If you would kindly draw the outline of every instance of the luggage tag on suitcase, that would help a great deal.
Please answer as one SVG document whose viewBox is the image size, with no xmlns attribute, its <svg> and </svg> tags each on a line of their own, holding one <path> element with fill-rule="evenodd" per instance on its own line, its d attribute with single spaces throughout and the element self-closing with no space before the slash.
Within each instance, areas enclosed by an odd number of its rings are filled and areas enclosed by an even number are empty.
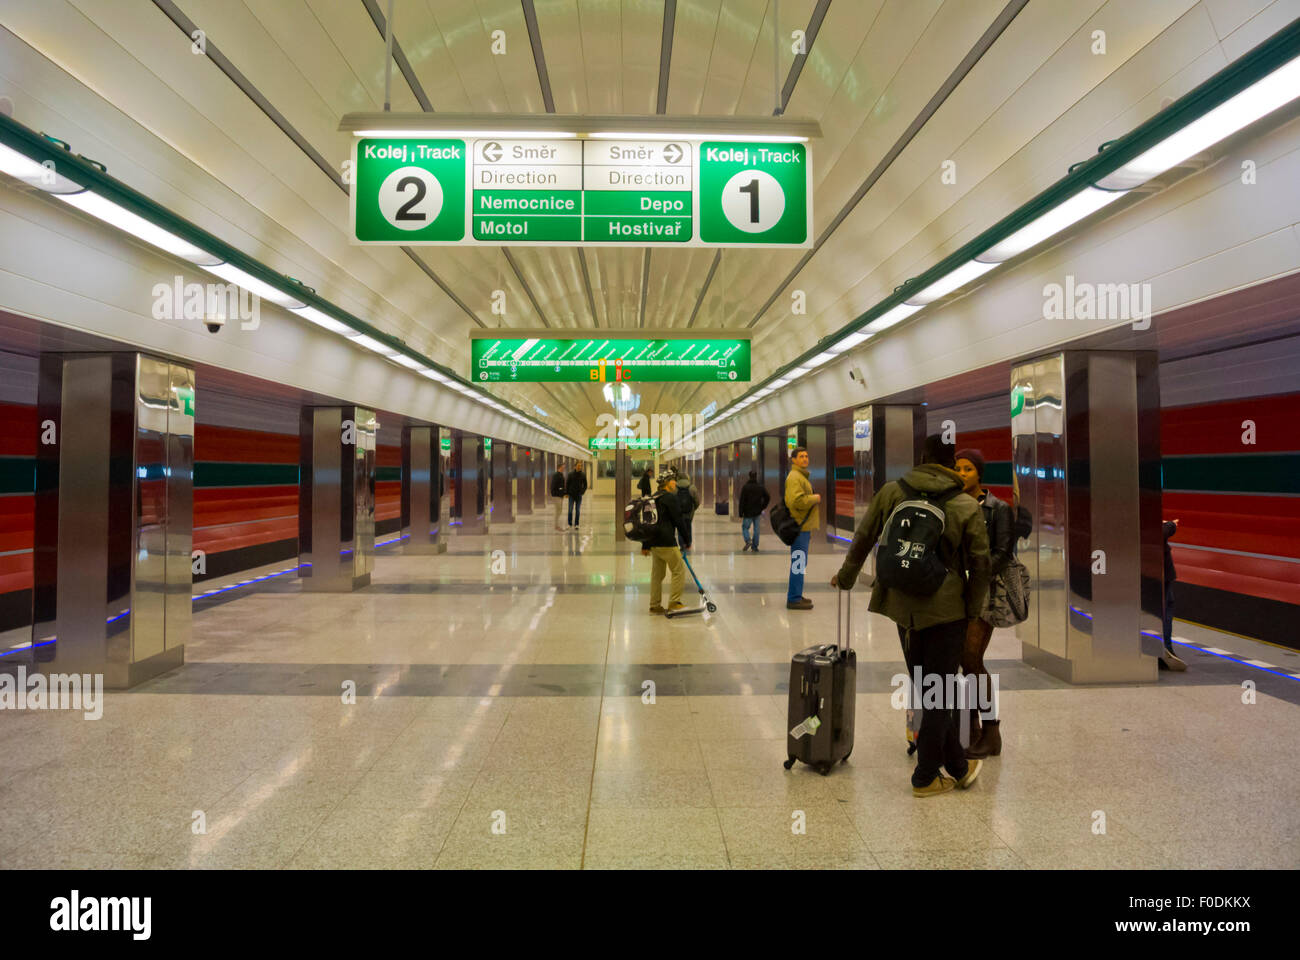
<svg viewBox="0 0 1300 960">
<path fill-rule="evenodd" d="M 821 720 L 815 715 L 807 718 L 790 730 L 790 736 L 796 740 L 805 735 L 815 736 L 817 730 L 821 724 Z"/>
</svg>

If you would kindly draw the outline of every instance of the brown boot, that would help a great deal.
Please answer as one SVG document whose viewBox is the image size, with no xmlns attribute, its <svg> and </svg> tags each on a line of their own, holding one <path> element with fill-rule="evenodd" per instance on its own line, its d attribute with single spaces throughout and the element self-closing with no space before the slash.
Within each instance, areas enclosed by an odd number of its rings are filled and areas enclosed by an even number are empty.
<svg viewBox="0 0 1300 960">
<path fill-rule="evenodd" d="M 982 735 L 982 729 L 978 708 L 969 710 L 969 720 L 970 736 L 968 750 L 974 749 L 980 740 Z"/>
<path fill-rule="evenodd" d="M 995 757 L 1000 755 L 1002 746 L 1000 734 L 1000 721 L 984 721 L 982 735 L 978 743 L 973 743 L 966 753 L 968 759 L 982 759 L 988 757 Z"/>
</svg>

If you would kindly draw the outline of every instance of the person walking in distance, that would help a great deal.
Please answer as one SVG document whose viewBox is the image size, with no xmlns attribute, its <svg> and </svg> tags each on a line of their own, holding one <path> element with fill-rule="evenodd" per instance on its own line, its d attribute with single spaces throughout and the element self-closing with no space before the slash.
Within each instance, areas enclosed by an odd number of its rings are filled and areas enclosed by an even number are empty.
<svg viewBox="0 0 1300 960">
<path fill-rule="evenodd" d="M 955 469 L 963 483 L 963 492 L 975 499 L 980 505 L 988 536 L 990 555 L 990 583 L 995 583 L 1015 557 L 1014 519 L 1011 507 L 982 486 L 982 475 L 985 468 L 985 460 L 980 450 L 969 448 L 958 451 L 955 456 Z M 979 616 L 968 622 L 962 660 L 962 671 L 968 677 L 975 677 L 985 690 L 992 690 L 984 658 L 994 627 L 989 617 L 990 589 Z M 992 718 L 985 718 L 981 726 L 979 708 L 969 709 L 971 728 L 970 745 L 967 750 L 967 758 L 999 757 L 1001 750 L 1000 719 L 994 702 Z"/>
<path fill-rule="evenodd" d="M 563 515 L 566 493 L 566 480 L 562 463 L 557 462 L 557 467 L 550 479 L 550 494 L 555 502 L 554 526 L 557 531 L 562 530 L 561 519 Z"/>
<path fill-rule="evenodd" d="M 638 488 L 643 496 L 648 497 L 652 495 L 652 473 L 651 468 L 647 467 L 638 482 Z"/>
<path fill-rule="evenodd" d="M 690 547 L 690 528 L 682 514 L 678 494 L 676 470 L 666 466 L 658 478 L 659 490 L 655 497 L 658 519 L 658 524 L 652 537 L 645 542 L 641 551 L 643 556 L 653 556 L 651 576 L 649 612 L 653 614 L 672 612 L 684 608 L 681 598 L 686 571 L 683 555 Z M 668 607 L 662 605 L 663 580 L 669 571 L 672 575 Z"/>
<path fill-rule="evenodd" d="M 784 493 L 784 502 L 792 517 L 800 522 L 800 532 L 791 546 L 791 561 L 787 597 L 787 610 L 809 610 L 813 608 L 813 603 L 802 595 L 812 531 L 819 529 L 819 513 L 820 495 L 813 493 L 809 475 L 809 455 L 806 448 L 799 447 L 794 449 L 791 459 L 791 468 L 787 476 Z"/>
<path fill-rule="evenodd" d="M 989 586 L 989 549 L 986 525 L 976 500 L 964 493 L 951 446 L 934 434 L 925 440 L 922 463 L 897 481 L 888 482 L 874 495 L 839 571 L 831 578 L 831 586 L 851 590 L 871 549 L 880 541 L 869 610 L 890 617 L 898 626 L 911 683 L 915 686 L 918 667 L 923 690 L 937 684 L 945 702 L 942 709 L 924 708 L 917 738 L 917 763 L 911 778 L 914 797 L 928 797 L 973 784 L 983 760 L 967 758 L 951 715 L 968 622 L 980 615 Z"/>
<path fill-rule="evenodd" d="M 587 488 L 587 480 L 582 468 L 581 462 L 575 462 L 574 468 L 568 475 L 566 482 L 566 492 L 569 498 L 568 515 L 568 526 L 574 528 L 579 527 L 581 504 L 582 498 Z"/>
<path fill-rule="evenodd" d="M 742 535 L 744 539 L 744 550 L 758 551 L 760 527 L 759 520 L 770 501 L 770 495 L 762 484 L 758 482 L 756 471 L 749 471 L 747 482 L 742 487 L 739 495 L 738 512 L 742 519 Z"/>
</svg>

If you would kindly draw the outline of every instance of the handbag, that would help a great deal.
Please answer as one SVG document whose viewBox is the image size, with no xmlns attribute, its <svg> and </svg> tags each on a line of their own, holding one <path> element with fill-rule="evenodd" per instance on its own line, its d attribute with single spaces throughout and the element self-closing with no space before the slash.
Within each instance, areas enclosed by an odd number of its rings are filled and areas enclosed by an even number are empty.
<svg viewBox="0 0 1300 960">
<path fill-rule="evenodd" d="M 769 510 L 769 517 L 774 532 L 785 545 L 791 546 L 800 534 L 802 525 L 811 513 L 811 508 L 805 514 L 804 518 L 796 521 L 792 516 L 783 500 Z"/>
<path fill-rule="evenodd" d="M 1031 580 L 1028 569 L 1015 557 L 991 583 L 987 620 L 996 628 L 1012 627 L 1028 619 Z"/>
</svg>

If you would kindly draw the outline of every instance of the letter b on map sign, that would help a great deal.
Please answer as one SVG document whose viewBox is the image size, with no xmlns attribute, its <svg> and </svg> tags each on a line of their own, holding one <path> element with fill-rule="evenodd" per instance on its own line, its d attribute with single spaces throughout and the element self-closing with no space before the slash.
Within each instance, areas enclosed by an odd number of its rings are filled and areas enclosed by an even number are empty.
<svg viewBox="0 0 1300 960">
<path fill-rule="evenodd" d="M 354 235 L 358 241 L 381 243 L 412 243 L 458 241 L 465 236 L 465 144 L 463 140 L 387 139 L 360 139 L 356 143 L 354 222 Z"/>
<path fill-rule="evenodd" d="M 699 195 L 700 199 L 700 240 L 707 244 L 751 243 L 804 244 L 809 236 L 809 207 L 807 201 L 808 164 L 805 146 L 799 143 L 729 143 L 705 142 L 700 145 Z"/>
</svg>

